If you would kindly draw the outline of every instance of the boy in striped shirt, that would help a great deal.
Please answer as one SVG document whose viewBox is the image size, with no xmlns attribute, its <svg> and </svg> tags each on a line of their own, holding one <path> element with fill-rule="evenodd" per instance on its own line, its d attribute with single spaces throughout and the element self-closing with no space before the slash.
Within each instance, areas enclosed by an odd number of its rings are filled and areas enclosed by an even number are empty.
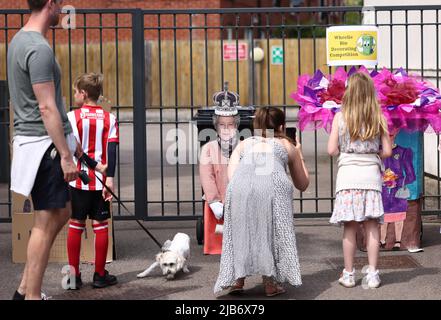
<svg viewBox="0 0 441 320">
<path fill-rule="evenodd" d="M 95 73 L 87 73 L 78 77 L 74 83 L 74 92 L 75 104 L 79 108 L 68 113 L 68 118 L 70 122 L 75 136 L 84 154 L 80 159 L 85 161 L 76 161 L 77 169 L 86 171 L 90 179 L 89 184 L 84 184 L 80 178 L 70 183 L 70 188 L 72 200 L 72 217 L 70 221 L 67 243 L 69 264 L 75 273 L 76 281 L 74 286 L 70 286 L 71 289 L 79 289 L 82 285 L 81 274 L 79 270 L 81 239 L 81 235 L 85 228 L 87 217 L 91 218 L 95 235 L 95 272 L 93 278 L 93 288 L 103 288 L 117 283 L 116 277 L 110 274 L 105 268 L 108 246 L 108 220 L 110 216 L 110 201 L 112 197 L 108 191 L 96 177 L 100 178 L 110 190 L 114 190 L 113 180 L 116 162 L 116 147 L 119 142 L 119 132 L 116 117 L 97 104 L 103 88 L 103 76 Z"/>
</svg>

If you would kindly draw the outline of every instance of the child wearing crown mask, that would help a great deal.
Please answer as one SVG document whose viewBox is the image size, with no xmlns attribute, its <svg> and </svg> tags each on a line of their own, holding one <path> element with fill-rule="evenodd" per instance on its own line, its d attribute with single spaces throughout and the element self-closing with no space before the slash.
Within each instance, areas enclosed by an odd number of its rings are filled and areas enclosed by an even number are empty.
<svg viewBox="0 0 441 320">
<path fill-rule="evenodd" d="M 213 124 L 216 131 L 216 139 L 205 144 L 202 148 L 201 152 L 199 169 L 200 173 L 200 180 L 204 194 L 205 199 L 204 216 L 204 254 L 221 254 L 222 248 L 223 207 L 228 181 L 228 167 L 229 159 L 238 142 L 237 131 L 240 121 L 240 117 L 236 107 L 239 101 L 238 95 L 232 92 L 225 90 L 214 95 L 213 99 L 216 105 L 215 112 L 213 116 Z"/>
</svg>

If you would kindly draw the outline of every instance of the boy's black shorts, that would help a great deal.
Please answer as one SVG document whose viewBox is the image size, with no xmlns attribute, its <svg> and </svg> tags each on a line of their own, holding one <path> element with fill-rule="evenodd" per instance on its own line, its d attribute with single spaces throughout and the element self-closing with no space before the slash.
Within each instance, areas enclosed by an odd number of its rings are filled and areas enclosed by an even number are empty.
<svg viewBox="0 0 441 320">
<path fill-rule="evenodd" d="M 52 153 L 57 155 L 52 159 L 51 153 L 56 147 L 52 144 L 45 152 L 41 161 L 31 193 L 34 210 L 45 210 L 66 208 L 66 203 L 70 201 L 69 187 L 68 183 L 64 180 L 64 175 L 61 166 L 61 159 L 57 151 Z"/>
<path fill-rule="evenodd" d="M 110 218 L 110 201 L 104 201 L 102 194 L 102 191 L 94 191 L 82 190 L 71 187 L 70 188 L 72 200 L 72 214 L 71 218 L 77 220 L 86 220 L 88 216 L 91 220 L 102 221 L 106 220 Z"/>
</svg>

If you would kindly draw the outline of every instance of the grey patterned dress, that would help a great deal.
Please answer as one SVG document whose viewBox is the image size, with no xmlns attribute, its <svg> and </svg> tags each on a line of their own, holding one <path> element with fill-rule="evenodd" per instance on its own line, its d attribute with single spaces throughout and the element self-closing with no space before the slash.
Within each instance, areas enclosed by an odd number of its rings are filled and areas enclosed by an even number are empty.
<svg viewBox="0 0 441 320">
<path fill-rule="evenodd" d="M 214 288 L 215 293 L 232 286 L 238 278 L 254 275 L 271 276 L 279 283 L 288 282 L 294 286 L 301 286 L 301 278 L 297 252 L 293 218 L 293 207 L 292 203 L 294 187 L 292 182 L 288 177 L 285 170 L 288 160 L 286 148 L 274 139 L 266 139 L 259 137 L 252 137 L 244 140 L 252 146 L 259 142 L 266 142 L 271 148 L 271 152 L 256 152 L 246 147 L 241 156 L 240 162 L 227 188 L 224 213 L 224 220 L 223 243 L 219 275 Z"/>
</svg>

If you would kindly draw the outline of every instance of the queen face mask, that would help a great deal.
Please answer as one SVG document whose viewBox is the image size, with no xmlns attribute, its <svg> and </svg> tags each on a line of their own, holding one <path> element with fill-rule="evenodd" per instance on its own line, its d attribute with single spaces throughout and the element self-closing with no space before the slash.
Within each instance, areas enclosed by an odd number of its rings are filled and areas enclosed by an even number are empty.
<svg viewBox="0 0 441 320">
<path fill-rule="evenodd" d="M 232 139 L 236 136 L 237 130 L 236 128 L 219 128 L 218 131 L 218 135 L 220 139 L 224 141 L 228 141 Z"/>
<path fill-rule="evenodd" d="M 223 140 L 219 135 L 217 140 L 218 142 L 218 144 L 224 157 L 229 159 L 230 158 L 233 151 L 237 144 L 238 140 L 236 135 L 234 135 L 231 139 L 227 140 Z"/>
</svg>

